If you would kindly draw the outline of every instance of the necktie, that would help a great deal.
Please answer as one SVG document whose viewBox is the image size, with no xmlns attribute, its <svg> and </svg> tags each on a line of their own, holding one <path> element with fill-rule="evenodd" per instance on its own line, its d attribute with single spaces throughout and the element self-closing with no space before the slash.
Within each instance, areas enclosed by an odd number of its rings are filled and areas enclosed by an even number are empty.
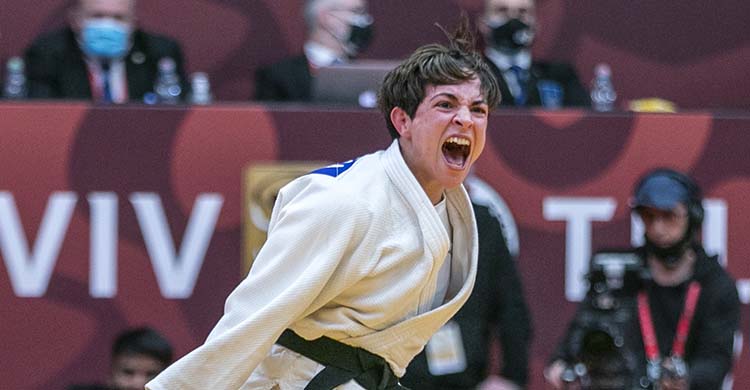
<svg viewBox="0 0 750 390">
<path fill-rule="evenodd" d="M 110 82 L 110 65 L 109 61 L 102 61 L 101 66 L 102 88 L 102 101 L 105 103 L 113 103 Z"/>
<path fill-rule="evenodd" d="M 516 65 L 510 67 L 511 71 L 516 78 L 519 88 L 518 93 L 514 97 L 515 105 L 522 106 L 526 104 L 527 98 L 526 93 L 526 89 L 528 81 L 528 72 L 524 69 Z"/>
</svg>

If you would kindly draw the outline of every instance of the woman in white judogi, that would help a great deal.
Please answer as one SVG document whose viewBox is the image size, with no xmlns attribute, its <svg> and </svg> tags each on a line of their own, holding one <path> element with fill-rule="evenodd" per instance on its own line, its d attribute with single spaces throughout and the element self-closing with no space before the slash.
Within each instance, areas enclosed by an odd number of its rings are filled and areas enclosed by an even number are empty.
<svg viewBox="0 0 750 390">
<path fill-rule="evenodd" d="M 224 314 L 203 345 L 179 360 L 146 385 L 148 389 L 205 389 L 400 388 L 396 380 L 436 331 L 453 316 L 469 296 L 475 278 L 477 255 L 476 227 L 469 199 L 461 184 L 483 148 L 489 110 L 499 99 L 494 77 L 478 55 L 462 46 L 467 40 L 454 37 L 450 46 L 425 45 L 387 76 L 379 100 L 395 140 L 388 149 L 305 175 L 281 189 L 271 218 L 267 242 L 257 256 L 250 274 L 227 298 Z M 362 356 L 362 352 L 382 362 L 382 370 L 370 369 L 347 376 L 350 359 L 331 353 L 319 360 L 316 341 L 325 340 L 346 351 L 360 351 L 350 356 Z M 324 374 L 344 380 L 327 387 L 318 385 Z M 466 34 L 466 26 L 456 34 Z"/>
</svg>

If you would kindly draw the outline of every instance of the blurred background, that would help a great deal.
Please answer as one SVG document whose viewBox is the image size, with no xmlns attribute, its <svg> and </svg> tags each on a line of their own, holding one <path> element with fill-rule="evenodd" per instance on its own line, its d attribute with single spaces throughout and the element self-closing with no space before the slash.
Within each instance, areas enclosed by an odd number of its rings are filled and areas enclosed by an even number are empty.
<svg viewBox="0 0 750 390">
<path fill-rule="evenodd" d="M 59 236 L 60 250 L 50 267 L 39 263 L 11 271 L 6 253 L 0 275 L 0 335 L 7 339 L 0 351 L 0 389 L 61 389 L 73 382 L 102 381 L 109 369 L 110 342 L 125 327 L 147 324 L 159 328 L 174 345 L 176 358 L 199 346 L 222 313 L 224 299 L 242 277 L 248 259 L 242 248 L 245 215 L 244 171 L 249 165 L 270 163 L 343 161 L 388 145 L 389 138 L 379 113 L 354 107 L 313 107 L 302 104 L 260 104 L 255 101 L 255 70 L 298 53 L 306 38 L 300 0 L 139 0 L 137 12 L 141 29 L 170 36 L 182 44 L 186 73 L 207 72 L 215 104 L 202 107 L 179 105 L 145 108 L 141 105 L 103 106 L 80 102 L 0 102 L 0 218 L 19 221 L 27 242 L 26 254 L 41 252 L 42 227 L 50 201 L 72 213 Z M 746 76 L 750 58 L 750 2 L 741 0 L 705 1 L 538 0 L 536 17 L 542 21 L 532 48 L 534 58 L 571 63 L 585 88 L 590 88 L 597 64 L 608 63 L 617 97 L 615 112 L 602 114 L 586 109 L 498 109 L 492 118 L 485 152 L 477 164 L 477 174 L 505 200 L 517 224 L 518 265 L 535 327 L 529 366 L 529 389 L 545 389 L 542 370 L 576 305 L 565 298 L 567 224 L 543 216 L 543 205 L 549 197 L 608 198 L 615 208 L 609 221 L 591 221 L 590 248 L 620 246 L 630 244 L 630 211 L 626 204 L 636 178 L 651 167 L 668 165 L 692 174 L 715 203 L 714 238 L 730 273 L 741 282 L 742 332 L 748 339 L 750 291 L 750 247 L 745 240 L 750 231 L 750 167 L 745 154 L 750 141 L 750 78 Z M 370 0 L 369 11 L 375 19 L 373 42 L 358 59 L 400 59 L 427 42 L 446 40 L 434 23 L 452 27 L 463 9 L 473 18 L 481 12 L 482 0 Z M 18 55 L 39 35 L 63 27 L 71 0 L 3 0 L 0 5 L 0 64 Z M 200 269 L 166 282 L 170 269 L 149 250 L 138 206 L 162 212 L 167 224 L 160 240 L 173 245 L 173 257 L 188 253 L 185 234 L 197 208 L 217 213 L 213 230 L 206 230 Z M 89 240 L 103 219 L 113 224 L 117 248 L 116 285 L 98 297 L 92 288 L 92 251 Z M 51 273 L 40 296 L 23 296 L 10 281 L 11 273 L 32 275 L 47 268 Z M 641 114 L 629 112 L 631 100 L 659 97 L 679 108 L 679 114 Z M 736 388 L 750 388 L 750 374 L 735 369 Z M 172 282 L 184 287 L 183 296 L 173 297 L 163 289 Z M 97 213 L 114 204 L 114 221 Z M 750 361 L 745 348 L 735 368 Z M 494 358 L 493 371 L 501 364 Z"/>
<path fill-rule="evenodd" d="M 750 13 L 750 3 L 740 0 L 713 2 L 690 0 L 675 2 L 596 0 L 567 1 L 559 0 L 542 0 L 537 3 L 538 17 L 542 22 L 533 47 L 534 57 L 573 63 L 585 86 L 593 78 L 595 65 L 600 62 L 611 64 L 613 80 L 622 105 L 635 98 L 659 97 L 671 101 L 683 109 L 750 108 L 750 79 L 745 76 L 750 54 L 750 38 L 746 18 Z M 203 71 L 208 73 L 217 100 L 248 100 L 253 98 L 254 70 L 299 52 L 305 37 L 300 1 L 284 0 L 185 0 L 181 1 L 149 0 L 137 3 L 140 25 L 145 30 L 169 35 L 182 44 L 188 72 Z M 421 44 L 442 39 L 442 33 L 432 24 L 453 25 L 461 9 L 467 9 L 473 16 L 481 12 L 481 0 L 373 0 L 368 7 L 375 20 L 375 36 L 370 48 L 361 55 L 362 59 L 390 59 L 403 57 Z M 26 1 L 6 0 L 0 7 L 0 62 L 23 54 L 24 48 L 40 33 L 62 27 L 69 0 L 37 0 L 32 7 Z"/>
</svg>

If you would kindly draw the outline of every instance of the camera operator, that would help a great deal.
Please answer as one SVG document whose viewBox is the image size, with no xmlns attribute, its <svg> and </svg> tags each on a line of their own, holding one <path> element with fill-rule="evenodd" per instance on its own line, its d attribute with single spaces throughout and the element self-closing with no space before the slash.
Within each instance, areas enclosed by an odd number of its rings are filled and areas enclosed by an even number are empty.
<svg viewBox="0 0 750 390">
<path fill-rule="evenodd" d="M 716 256 L 708 256 L 697 238 L 703 218 L 700 189 L 690 177 L 670 169 L 657 169 L 644 176 L 636 186 L 631 203 L 632 210 L 643 220 L 645 231 L 645 245 L 635 250 L 648 277 L 642 278 L 639 288 L 621 306 L 627 313 L 625 323 L 617 330 L 603 334 L 619 339 L 612 343 L 620 353 L 605 352 L 621 359 L 623 368 L 628 368 L 628 358 L 633 360 L 629 384 L 618 388 L 689 389 L 720 389 L 725 375 L 730 371 L 732 364 L 734 334 L 739 324 L 739 301 L 734 281 L 719 264 Z M 582 344 L 580 337 L 582 324 L 591 323 L 581 318 L 596 316 L 595 292 L 589 291 L 545 372 L 545 379 L 557 388 L 589 388 L 587 383 L 595 374 L 581 362 Z"/>
</svg>

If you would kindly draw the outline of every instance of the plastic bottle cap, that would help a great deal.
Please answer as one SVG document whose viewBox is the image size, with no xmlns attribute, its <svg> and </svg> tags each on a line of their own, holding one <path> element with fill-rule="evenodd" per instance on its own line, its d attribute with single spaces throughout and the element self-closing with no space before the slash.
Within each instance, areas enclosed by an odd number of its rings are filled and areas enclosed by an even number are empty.
<svg viewBox="0 0 750 390">
<path fill-rule="evenodd" d="M 377 95 L 375 91 L 371 90 L 366 90 L 361 93 L 358 98 L 358 102 L 361 107 L 368 108 L 373 108 L 377 106 Z"/>
<path fill-rule="evenodd" d="M 9 72 L 23 72 L 25 67 L 23 59 L 17 56 L 15 56 L 10 58 L 7 62 L 6 66 Z"/>
<path fill-rule="evenodd" d="M 595 68 L 595 72 L 596 76 L 601 77 L 610 77 L 611 75 L 611 69 L 609 65 L 605 63 L 598 63 Z"/>
<path fill-rule="evenodd" d="M 164 57 L 160 59 L 158 63 L 158 67 L 160 71 L 174 71 L 176 67 L 175 60 L 170 57 Z"/>
</svg>

